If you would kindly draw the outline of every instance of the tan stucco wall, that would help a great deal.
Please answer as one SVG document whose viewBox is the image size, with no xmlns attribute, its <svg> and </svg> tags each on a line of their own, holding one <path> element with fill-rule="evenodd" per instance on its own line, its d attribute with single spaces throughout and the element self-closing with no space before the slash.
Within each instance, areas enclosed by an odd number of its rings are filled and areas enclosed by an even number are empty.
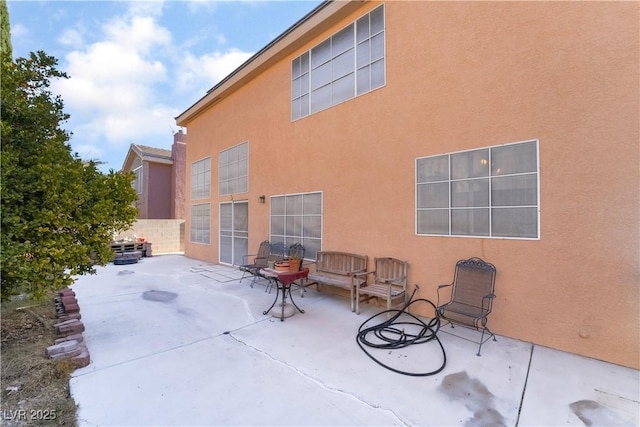
<svg viewBox="0 0 640 427">
<path fill-rule="evenodd" d="M 187 164 L 212 155 L 212 244 L 206 245 L 188 243 L 189 217 L 187 205 L 187 256 L 218 262 L 218 203 L 232 198 L 217 198 L 217 153 L 246 140 L 250 146 L 250 192 L 233 198 L 249 200 L 249 248 L 254 248 L 269 235 L 269 195 L 323 191 L 323 248 L 407 259 L 410 264 L 409 283 L 421 285 L 417 296 L 435 300 L 436 285 L 451 281 L 455 261 L 476 255 L 497 265 L 496 300 L 489 324 L 496 333 L 636 368 L 640 368 L 639 269 L 640 165 L 639 146 L 639 4 L 634 2 L 387 2 L 386 7 L 386 87 L 295 122 L 290 121 L 290 60 L 374 7 L 378 3 L 364 3 L 359 10 L 339 22 L 188 123 Z M 414 231 L 415 161 L 418 157 L 521 141 L 539 139 L 540 161 L 541 239 L 535 241 L 416 236 Z M 266 205 L 256 202 L 260 194 L 268 196 Z"/>
</svg>

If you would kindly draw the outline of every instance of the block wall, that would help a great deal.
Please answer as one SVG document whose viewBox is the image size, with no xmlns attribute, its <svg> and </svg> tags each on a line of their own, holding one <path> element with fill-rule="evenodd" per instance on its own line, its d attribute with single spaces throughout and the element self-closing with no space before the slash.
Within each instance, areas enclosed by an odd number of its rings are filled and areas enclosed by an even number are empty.
<svg viewBox="0 0 640 427">
<path fill-rule="evenodd" d="M 184 225 L 185 221 L 181 219 L 138 219 L 131 229 L 127 231 L 119 233 L 115 240 L 137 237 L 142 237 L 147 241 L 152 243 L 152 252 L 154 255 L 168 253 L 184 252 Z"/>
</svg>

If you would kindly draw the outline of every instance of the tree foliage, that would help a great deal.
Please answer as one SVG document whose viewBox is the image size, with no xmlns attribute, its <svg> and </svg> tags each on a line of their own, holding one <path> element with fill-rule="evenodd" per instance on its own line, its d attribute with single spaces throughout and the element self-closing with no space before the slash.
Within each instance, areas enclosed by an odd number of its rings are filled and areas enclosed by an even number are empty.
<svg viewBox="0 0 640 427">
<path fill-rule="evenodd" d="M 8 54 L 8 57 L 12 57 L 12 47 L 10 35 L 10 25 L 7 5 L 6 0 L 0 0 L 0 54 Z"/>
<path fill-rule="evenodd" d="M 17 58 L 14 62 L 3 50 L 1 65 L 1 179 L 0 184 L 2 200 L 1 237 L 1 292 L 3 300 L 14 293 L 26 293 L 36 297 L 44 295 L 47 291 L 70 285 L 77 274 L 95 273 L 94 264 L 104 265 L 113 257 L 109 244 L 115 232 L 129 228 L 135 219 L 136 211 L 132 204 L 137 196 L 131 185 L 132 176 L 111 171 L 107 174 L 100 173 L 95 162 L 85 162 L 72 152 L 68 142 L 71 135 L 60 127 L 70 117 L 63 112 L 63 100 L 49 91 L 51 79 L 68 77 L 57 69 L 57 60 L 43 52 L 31 53 L 29 58 Z"/>
</svg>

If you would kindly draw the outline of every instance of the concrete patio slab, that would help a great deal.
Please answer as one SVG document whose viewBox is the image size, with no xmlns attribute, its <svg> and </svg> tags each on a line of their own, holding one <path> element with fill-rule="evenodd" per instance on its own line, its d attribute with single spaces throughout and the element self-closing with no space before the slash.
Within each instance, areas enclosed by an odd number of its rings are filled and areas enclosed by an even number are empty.
<svg viewBox="0 0 640 427">
<path fill-rule="evenodd" d="M 383 309 L 365 303 L 362 315 L 351 313 L 347 299 L 307 289 L 302 298 L 299 292 L 292 293 L 297 304 L 306 311 L 283 320 L 262 313 L 275 300 L 275 291 L 267 293 L 263 282 L 251 288 L 249 278 L 239 282 L 241 274 L 231 267 L 211 265 L 176 254 L 142 259 L 138 264 L 100 267 L 97 275 L 80 278 L 74 286 L 85 326 L 84 338 L 93 359 L 90 365 L 74 372 L 70 390 L 79 407 L 79 425 L 159 426 L 278 425 L 349 426 L 404 425 L 637 425 L 640 378 L 638 371 L 502 337 L 484 344 L 481 357 L 475 356 L 478 345 L 447 333 L 447 326 L 438 333 L 447 357 L 445 368 L 434 376 L 416 377 L 397 374 L 378 365 L 357 346 L 356 333 L 363 322 Z M 370 350 L 378 359 L 398 369 L 414 372 L 438 370 L 444 358 L 436 341 L 399 350 Z"/>
</svg>

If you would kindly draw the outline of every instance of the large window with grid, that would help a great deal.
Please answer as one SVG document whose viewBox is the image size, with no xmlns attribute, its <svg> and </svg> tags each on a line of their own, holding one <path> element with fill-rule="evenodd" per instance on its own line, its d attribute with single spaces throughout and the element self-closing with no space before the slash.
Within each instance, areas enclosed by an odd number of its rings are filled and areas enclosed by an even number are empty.
<svg viewBox="0 0 640 427">
<path fill-rule="evenodd" d="M 204 199 L 210 197 L 211 169 L 211 158 L 207 156 L 207 158 L 191 163 L 191 177 L 190 181 L 191 199 Z"/>
<path fill-rule="evenodd" d="M 197 204 L 191 206 L 190 225 L 190 241 L 196 243 L 210 244 L 211 207 L 209 203 Z"/>
<path fill-rule="evenodd" d="M 292 120 L 298 119 L 338 104 L 383 86 L 385 82 L 385 28 L 384 5 L 381 5 L 292 61 L 292 77 L 291 98 Z"/>
<path fill-rule="evenodd" d="M 287 247 L 296 243 L 301 243 L 305 248 L 305 259 L 315 259 L 316 253 L 322 249 L 322 192 L 313 192 L 308 193 L 272 196 L 270 200 L 271 211 L 270 222 L 270 241 L 275 242 L 284 242 Z"/>
<path fill-rule="evenodd" d="M 421 235 L 470 236 L 504 238 L 539 239 L 539 175 L 538 140 L 524 142 L 495 146 L 479 149 L 420 158 L 416 159 L 416 233 Z"/>
<path fill-rule="evenodd" d="M 244 142 L 229 149 L 220 152 L 219 156 L 218 173 L 219 195 L 228 195 L 248 192 L 248 156 L 249 146 L 248 142 Z"/>
</svg>

